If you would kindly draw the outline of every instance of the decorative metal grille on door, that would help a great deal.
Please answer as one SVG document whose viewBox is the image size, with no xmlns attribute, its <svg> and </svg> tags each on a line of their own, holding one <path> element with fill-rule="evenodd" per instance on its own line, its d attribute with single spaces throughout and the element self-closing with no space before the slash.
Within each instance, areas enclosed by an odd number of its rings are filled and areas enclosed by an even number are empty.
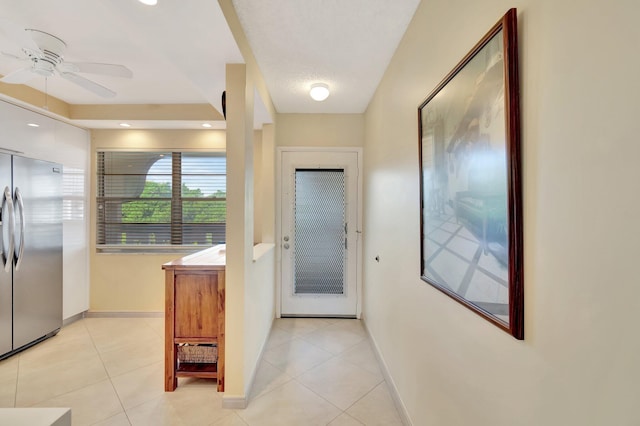
<svg viewBox="0 0 640 426">
<path fill-rule="evenodd" d="M 294 214 L 295 226 L 294 249 L 294 294 L 345 294 L 344 276 L 346 236 L 345 231 L 345 175 L 343 169 L 298 169 L 295 173 L 295 199 Z"/>
</svg>

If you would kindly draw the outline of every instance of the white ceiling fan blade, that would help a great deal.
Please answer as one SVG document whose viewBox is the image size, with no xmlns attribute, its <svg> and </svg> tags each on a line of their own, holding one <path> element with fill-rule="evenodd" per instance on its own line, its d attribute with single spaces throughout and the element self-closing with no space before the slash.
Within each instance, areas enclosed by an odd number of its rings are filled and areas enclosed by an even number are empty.
<svg viewBox="0 0 640 426">
<path fill-rule="evenodd" d="M 20 57 L 11 53 L 6 52 L 4 51 L 0 51 L 0 55 L 17 60 L 19 60 L 24 61 L 29 59 L 25 57 Z"/>
<path fill-rule="evenodd" d="M 76 72 L 105 75 L 126 78 L 132 78 L 133 74 L 131 70 L 122 65 L 101 63 L 74 63 L 64 62 L 57 67 L 60 69 L 65 71 L 62 72 Z"/>
<path fill-rule="evenodd" d="M 12 72 L 3 77 L 0 82 L 12 84 L 23 84 L 27 82 L 36 76 L 32 71 L 31 68 L 23 68 Z"/>
<path fill-rule="evenodd" d="M 31 36 L 30 33 L 20 26 L 5 18 L 0 17 L 0 34 L 2 34 L 8 39 L 22 48 L 30 50 L 42 54 L 41 50 Z"/>
<path fill-rule="evenodd" d="M 105 87 L 99 84 L 76 74 L 68 72 L 59 72 L 60 76 L 102 97 L 108 98 L 115 97 L 116 93 Z"/>
</svg>

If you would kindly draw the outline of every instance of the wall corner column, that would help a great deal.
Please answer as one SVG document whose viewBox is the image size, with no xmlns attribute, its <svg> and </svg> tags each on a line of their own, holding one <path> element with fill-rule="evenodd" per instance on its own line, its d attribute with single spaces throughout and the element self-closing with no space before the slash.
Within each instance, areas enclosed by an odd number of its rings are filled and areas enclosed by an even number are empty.
<svg viewBox="0 0 640 426">
<path fill-rule="evenodd" d="M 244 382 L 245 334 L 245 290 L 253 258 L 253 90 L 249 86 L 245 64 L 226 64 L 226 113 L 227 191 L 226 248 L 226 307 L 225 311 L 226 332 L 225 399 L 246 399 Z"/>
<path fill-rule="evenodd" d="M 275 243 L 275 187 L 276 183 L 275 176 L 275 128 L 274 124 L 264 124 L 262 130 L 262 173 L 261 180 L 262 202 L 262 243 Z"/>
</svg>

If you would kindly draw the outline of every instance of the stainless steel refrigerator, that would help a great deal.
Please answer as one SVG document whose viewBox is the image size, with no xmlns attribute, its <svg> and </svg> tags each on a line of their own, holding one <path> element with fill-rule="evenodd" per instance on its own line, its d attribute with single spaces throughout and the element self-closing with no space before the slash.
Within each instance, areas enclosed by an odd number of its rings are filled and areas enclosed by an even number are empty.
<svg viewBox="0 0 640 426">
<path fill-rule="evenodd" d="M 0 284 L 0 360 L 57 333 L 62 325 L 62 165 L 0 153 L 0 188 L 2 195 L 0 226 L 2 231 L 1 241 Z"/>
</svg>

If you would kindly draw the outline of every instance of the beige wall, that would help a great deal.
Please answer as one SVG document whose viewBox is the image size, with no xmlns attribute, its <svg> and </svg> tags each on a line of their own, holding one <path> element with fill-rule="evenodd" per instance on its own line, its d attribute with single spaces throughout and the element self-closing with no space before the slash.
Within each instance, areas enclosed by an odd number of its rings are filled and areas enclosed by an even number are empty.
<svg viewBox="0 0 640 426">
<path fill-rule="evenodd" d="M 253 283 L 253 240 L 254 184 L 252 128 L 254 123 L 254 104 L 259 101 L 253 97 L 256 92 L 274 123 L 267 137 L 270 148 L 267 152 L 266 158 L 270 157 L 273 146 L 272 128 L 276 121 L 276 113 L 265 83 L 234 9 L 231 0 L 218 0 L 226 19 L 247 65 L 227 64 L 227 133 L 229 142 L 228 159 L 228 170 L 233 175 L 228 178 L 227 225 L 228 238 L 227 255 L 232 258 L 227 264 L 227 278 L 231 286 L 227 285 L 226 302 L 226 377 L 223 407 L 243 407 L 248 401 L 249 389 L 256 370 L 260 353 L 256 348 L 262 348 L 266 341 L 273 318 L 272 311 L 260 311 L 266 315 L 246 316 L 246 310 L 259 295 L 245 292 Z M 269 222 L 273 215 L 266 211 L 260 223 L 263 235 L 269 236 L 271 226 Z M 262 208 L 273 206 L 271 202 L 262 199 Z M 273 286 L 273 279 L 262 284 Z M 266 175 L 273 176 L 273 170 L 268 170 Z M 273 193 L 273 188 L 265 193 Z M 250 319 L 253 323 L 244 323 Z"/>
<path fill-rule="evenodd" d="M 253 176 L 254 196 L 254 211 L 253 234 L 254 245 L 262 241 L 262 216 L 259 214 L 262 209 L 263 201 L 263 191 L 260 190 L 261 182 L 262 160 L 262 136 L 260 131 L 254 131 L 253 140 L 253 145 L 254 153 L 253 164 L 254 172 Z"/>
<path fill-rule="evenodd" d="M 502 0 L 423 0 L 367 111 L 365 155 L 365 262 L 364 315 L 368 326 L 414 425 L 640 425 L 640 412 L 636 409 L 640 379 L 640 341 L 637 328 L 640 299 L 636 264 L 640 231 L 638 190 L 640 149 L 638 112 L 640 57 L 632 49 L 640 43 L 637 19 L 640 9 L 635 1 Z M 519 8 L 524 207 L 525 340 L 520 342 L 420 280 L 420 244 L 417 106 L 509 7 L 514 6 Z M 380 264 L 373 260 L 379 253 Z"/>
<path fill-rule="evenodd" d="M 244 342 L 244 390 L 245 398 L 249 396 L 267 339 L 270 332 L 275 314 L 275 278 L 274 274 L 275 252 L 274 243 L 263 243 L 254 246 L 252 262 L 249 269 L 245 292 L 244 315 L 244 332 L 242 337 Z"/>
<path fill-rule="evenodd" d="M 245 315 L 247 296 L 246 288 L 250 280 L 250 270 L 253 253 L 253 176 L 253 92 L 244 64 L 226 64 L 227 110 L 227 136 L 228 140 L 227 161 L 227 242 L 225 306 L 225 335 L 230 337 L 225 342 L 225 402 L 244 400 L 246 393 L 246 385 L 248 374 L 245 361 L 248 353 L 245 337 L 246 332 Z"/>
<path fill-rule="evenodd" d="M 114 254 L 96 253 L 95 246 L 95 209 L 91 208 L 91 235 L 90 274 L 91 278 L 90 299 L 90 311 L 143 312 L 164 312 L 164 274 L 161 268 L 162 264 L 184 255 L 179 253 L 170 254 Z M 225 150 L 225 132 L 217 130 L 92 130 L 91 135 L 92 169 L 91 178 L 91 204 L 95 206 L 96 187 L 95 174 L 96 149 L 164 149 Z"/>
<path fill-rule="evenodd" d="M 278 125 L 276 131 L 276 145 L 292 147 L 360 147 L 364 145 L 364 114 L 277 114 Z"/>
<path fill-rule="evenodd" d="M 259 80 L 249 67 L 242 64 L 227 64 L 227 247 L 225 315 L 225 393 L 222 405 L 229 408 L 238 408 L 246 406 L 261 354 L 269 333 L 274 316 L 274 253 L 272 245 L 260 245 L 263 255 L 257 260 L 254 244 L 254 231 L 255 217 L 260 215 L 260 234 L 268 239 L 273 230 L 273 202 L 259 196 L 255 205 L 256 191 L 263 191 L 266 196 L 273 194 L 273 153 L 274 149 L 273 132 L 275 125 L 267 124 L 258 136 L 253 128 L 254 96 Z M 260 179 L 255 179 L 256 173 L 260 173 Z M 256 156 L 263 160 L 261 165 Z"/>
<path fill-rule="evenodd" d="M 275 240 L 275 206 L 276 202 L 275 195 L 275 170 L 276 166 L 275 153 L 275 124 L 264 124 L 261 133 L 261 146 L 260 148 L 262 160 L 260 168 L 260 173 L 256 187 L 256 192 L 260 192 L 260 200 L 259 209 L 261 233 L 259 241 L 265 243 L 273 243 Z"/>
</svg>

